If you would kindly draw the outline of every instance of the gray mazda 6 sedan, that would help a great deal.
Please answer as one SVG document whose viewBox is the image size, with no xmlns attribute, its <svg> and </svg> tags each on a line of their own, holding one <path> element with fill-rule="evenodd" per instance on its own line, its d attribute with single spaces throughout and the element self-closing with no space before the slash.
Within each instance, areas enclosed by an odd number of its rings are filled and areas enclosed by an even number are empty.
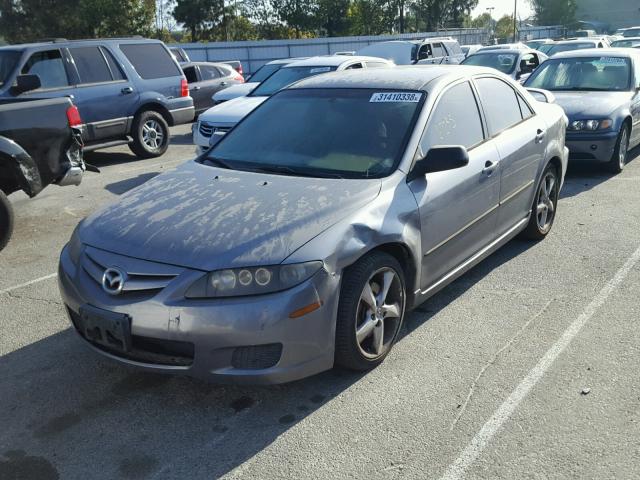
<svg viewBox="0 0 640 480">
<path fill-rule="evenodd" d="M 338 72 L 302 80 L 269 98 L 205 154 L 147 182 L 81 222 L 60 257 L 59 286 L 72 323 L 83 341 L 107 357 L 152 371 L 180 373 L 228 382 L 274 383 L 294 380 L 338 366 L 366 371 L 382 362 L 397 338 L 406 313 L 518 234 L 538 240 L 548 235 L 555 218 L 568 155 L 564 142 L 567 119 L 559 106 L 538 102 L 525 90 L 497 71 L 478 67 L 434 66 Z"/>
</svg>

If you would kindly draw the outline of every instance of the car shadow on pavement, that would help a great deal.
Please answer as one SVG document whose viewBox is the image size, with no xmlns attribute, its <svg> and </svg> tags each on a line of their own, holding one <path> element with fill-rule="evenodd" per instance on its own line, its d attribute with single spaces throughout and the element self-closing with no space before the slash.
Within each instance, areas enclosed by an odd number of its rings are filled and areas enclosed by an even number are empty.
<svg viewBox="0 0 640 480">
<path fill-rule="evenodd" d="M 70 328 L 0 357 L 0 447 L 0 470 L 17 478 L 22 471 L 36 472 L 34 477 L 43 480 L 58 478 L 201 478 L 217 478 L 242 465 L 267 447 L 281 435 L 350 387 L 365 378 L 366 374 L 336 369 L 293 383 L 268 387 L 215 385 L 180 376 L 157 375 L 139 371 L 110 361 L 90 351 Z M 399 341 L 425 323 L 496 268 L 530 248 L 534 242 L 513 241 L 434 296 L 409 315 Z"/>
<path fill-rule="evenodd" d="M 193 138 L 191 133 L 188 133 L 184 134 L 173 134 L 171 137 L 171 144 L 176 145 L 193 145 Z M 194 148 L 195 150 L 195 145 Z"/>
<path fill-rule="evenodd" d="M 137 187 L 141 185 L 160 174 L 160 172 L 151 172 L 147 173 L 141 174 L 137 176 L 116 182 L 105 185 L 105 189 L 112 193 L 117 195 L 121 195 L 132 189 Z"/>
<path fill-rule="evenodd" d="M 134 162 L 140 160 L 133 153 L 119 152 L 115 152 L 107 150 L 102 150 L 98 151 L 86 152 L 84 155 L 84 159 L 86 163 L 93 165 L 99 168 L 126 163 Z"/>
<path fill-rule="evenodd" d="M 567 171 L 563 188 L 560 194 L 560 198 L 566 198 L 574 196 L 590 190 L 616 176 L 617 175 L 607 172 L 602 164 L 584 161 L 586 162 L 570 162 Z M 640 155 L 640 145 L 632 150 L 629 151 L 628 158 L 631 159 L 627 165 L 631 165 Z"/>
</svg>

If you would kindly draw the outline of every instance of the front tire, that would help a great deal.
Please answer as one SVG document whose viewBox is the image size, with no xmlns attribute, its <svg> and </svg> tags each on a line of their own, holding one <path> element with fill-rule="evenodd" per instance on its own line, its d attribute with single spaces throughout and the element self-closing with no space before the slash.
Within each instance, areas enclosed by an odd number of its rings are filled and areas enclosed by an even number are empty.
<svg viewBox="0 0 640 480">
<path fill-rule="evenodd" d="M 0 251 L 7 245 L 12 235 L 14 222 L 14 216 L 12 207 L 8 199 L 4 193 L 0 190 Z"/>
<path fill-rule="evenodd" d="M 522 233 L 521 237 L 525 239 L 534 240 L 543 240 L 551 230 L 557 210 L 559 193 L 560 181 L 557 169 L 554 165 L 548 164 L 543 172 L 540 183 L 534 197 L 531 214 L 526 228 Z"/>
<path fill-rule="evenodd" d="M 136 115 L 133 122 L 132 129 L 133 142 L 130 144 L 130 148 L 133 153 L 140 158 L 153 158 L 158 157 L 164 154 L 168 148 L 169 144 L 169 127 L 162 115 L 154 111 L 143 111 Z"/>
<path fill-rule="evenodd" d="M 629 126 L 625 123 L 622 127 L 617 140 L 612 157 L 607 164 L 607 170 L 612 173 L 617 174 L 622 172 L 626 163 L 629 144 Z"/>
<path fill-rule="evenodd" d="M 406 302 L 406 291 L 404 274 L 401 266 L 395 258 L 383 252 L 374 252 L 368 254 L 353 265 L 346 269 L 343 277 L 337 316 L 335 364 L 352 370 L 363 371 L 369 370 L 380 364 L 388 354 L 396 340 L 404 318 Z"/>
</svg>

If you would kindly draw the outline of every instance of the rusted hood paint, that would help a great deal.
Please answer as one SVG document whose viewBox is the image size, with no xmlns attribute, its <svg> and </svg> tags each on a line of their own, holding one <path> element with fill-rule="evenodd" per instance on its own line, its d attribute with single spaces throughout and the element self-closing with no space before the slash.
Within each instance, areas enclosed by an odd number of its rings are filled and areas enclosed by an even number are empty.
<svg viewBox="0 0 640 480">
<path fill-rule="evenodd" d="M 341 219 L 375 199 L 381 188 L 381 180 L 351 180 L 296 177 L 227 170 L 202 165 L 192 161 L 184 164 L 173 171 L 159 176 L 126 194 L 116 203 L 88 217 L 83 223 L 79 232 L 83 242 L 94 247 L 137 258 L 205 270 L 242 266 L 275 264 L 279 263 L 301 246 Z"/>
</svg>

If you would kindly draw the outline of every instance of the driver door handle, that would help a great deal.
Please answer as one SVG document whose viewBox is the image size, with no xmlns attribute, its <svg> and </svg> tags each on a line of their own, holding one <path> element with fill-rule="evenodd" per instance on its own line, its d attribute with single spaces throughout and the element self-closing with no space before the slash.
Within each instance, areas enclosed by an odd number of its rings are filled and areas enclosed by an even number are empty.
<svg viewBox="0 0 640 480">
<path fill-rule="evenodd" d="M 538 129 L 536 133 L 535 142 L 536 143 L 542 143 L 542 140 L 543 142 L 545 136 L 545 132 L 541 129 Z"/>
<path fill-rule="evenodd" d="M 123 94 L 130 94 L 134 91 L 132 87 L 128 86 L 123 88 L 122 87 L 121 92 Z"/>
<path fill-rule="evenodd" d="M 499 164 L 499 161 L 497 161 L 493 162 L 489 160 L 485 162 L 485 165 L 482 171 L 482 173 L 488 176 L 491 176 L 494 171 L 495 171 Z"/>
</svg>

